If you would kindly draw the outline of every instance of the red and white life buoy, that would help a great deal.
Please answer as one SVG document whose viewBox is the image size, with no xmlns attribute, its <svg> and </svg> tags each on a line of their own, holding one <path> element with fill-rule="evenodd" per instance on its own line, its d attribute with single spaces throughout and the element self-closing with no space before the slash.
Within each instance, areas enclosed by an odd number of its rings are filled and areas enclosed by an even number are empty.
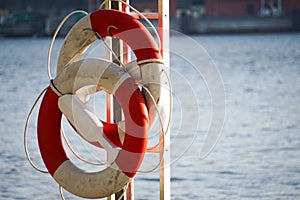
<svg viewBox="0 0 300 200">
<path fill-rule="evenodd" d="M 170 88 L 168 75 L 163 64 L 159 50 L 156 46 L 155 41 L 149 32 L 139 20 L 128 14 L 117 10 L 98 10 L 86 16 L 74 25 L 67 35 L 64 41 L 59 54 L 57 68 L 57 73 L 59 73 L 64 67 L 73 62 L 80 60 L 88 47 L 92 43 L 100 37 L 112 36 L 120 39 L 130 46 L 136 56 L 137 60 L 128 64 L 128 71 L 137 82 L 141 80 L 146 90 L 143 90 L 143 94 L 148 108 L 150 124 L 153 122 L 158 112 L 162 118 L 162 121 L 166 122 L 169 116 L 169 110 L 166 111 L 164 104 L 170 101 Z"/>
<path fill-rule="evenodd" d="M 134 80 L 124 70 L 112 63 L 103 60 L 95 59 L 87 59 L 72 63 L 61 70 L 50 86 L 47 90 L 42 101 L 38 117 L 38 140 L 41 153 L 44 162 L 49 172 L 58 183 L 65 189 L 78 196 L 88 198 L 98 198 L 105 197 L 117 192 L 128 183 L 135 174 L 139 167 L 143 159 L 147 144 L 148 112 L 142 95 Z M 84 105 L 80 100 L 76 102 L 73 94 L 81 88 L 88 85 L 95 85 L 97 91 L 103 90 L 114 95 L 120 104 L 123 110 L 125 118 L 125 134 L 122 148 L 117 152 L 115 160 L 105 170 L 97 172 L 85 172 L 74 165 L 69 159 L 64 150 L 60 136 L 62 110 L 65 112 L 75 129 L 79 129 L 87 140 L 91 142 L 97 140 L 102 136 L 102 146 L 106 146 L 103 142 L 103 132 L 118 136 L 118 125 L 105 123 L 99 125 L 95 116 L 86 110 L 82 112 L 72 112 L 73 118 L 67 113 L 73 105 L 77 108 Z M 85 127 L 91 128 L 95 131 L 85 129 Z M 84 119 L 84 123 L 80 122 Z M 79 119 L 78 124 L 76 119 Z"/>
<path fill-rule="evenodd" d="M 67 190 L 76 195 L 89 198 L 104 197 L 120 190 L 135 174 L 141 163 L 146 148 L 147 138 L 147 126 L 153 122 L 158 113 L 167 118 L 169 111 L 165 112 L 163 103 L 170 100 L 168 96 L 170 87 L 159 52 L 151 35 L 139 21 L 130 15 L 116 10 L 98 10 L 83 18 L 72 27 L 64 41 L 59 55 L 57 67 L 57 77 L 53 80 L 53 84 L 47 90 L 41 105 L 38 121 L 38 137 L 40 149 L 43 159 L 50 173 L 59 184 Z M 116 139 L 108 139 L 108 144 L 102 139 L 102 146 L 116 146 L 122 148 L 111 166 L 100 172 L 92 173 L 87 173 L 77 168 L 68 158 L 63 148 L 60 137 L 60 127 L 62 110 L 79 133 L 88 141 L 92 143 L 97 140 L 97 129 L 100 137 L 109 136 L 118 137 L 122 131 L 118 124 L 101 123 L 87 112 L 81 112 L 85 105 L 80 100 L 76 100 L 75 92 L 82 87 L 91 83 L 97 85 L 97 90 L 102 89 L 115 94 L 123 110 L 125 118 L 125 136 L 122 144 Z M 86 60 L 80 60 L 88 46 L 100 37 L 112 36 L 121 39 L 131 47 L 137 59 L 126 66 L 133 79 L 119 67 L 104 61 Z M 133 82 L 141 80 L 146 90 L 141 93 Z M 70 116 L 82 115 L 83 123 L 76 123 L 76 119 Z M 77 112 L 68 107 L 70 101 L 78 108 Z M 113 65 L 103 72 L 103 66 Z M 83 71 L 84 76 L 77 76 L 78 71 Z M 127 78 L 121 81 L 117 81 L 119 76 Z M 91 125 L 93 130 L 88 129 Z M 111 150 L 112 154 L 117 151 Z M 101 77 L 98 85 L 99 76 Z M 99 128 L 99 124 L 103 126 Z"/>
</svg>

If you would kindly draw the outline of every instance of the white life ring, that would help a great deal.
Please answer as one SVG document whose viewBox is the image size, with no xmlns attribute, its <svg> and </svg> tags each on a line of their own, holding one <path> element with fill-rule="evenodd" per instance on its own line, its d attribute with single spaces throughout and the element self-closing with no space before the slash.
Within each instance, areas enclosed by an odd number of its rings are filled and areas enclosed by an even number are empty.
<svg viewBox="0 0 300 200">
<path fill-rule="evenodd" d="M 38 119 L 38 140 L 41 154 L 44 162 L 49 172 L 60 186 L 68 191 L 78 196 L 86 198 L 100 198 L 108 196 L 119 191 L 128 183 L 135 174 L 141 164 L 147 145 L 148 113 L 144 99 L 139 89 L 135 84 L 135 80 L 121 68 L 114 64 L 103 60 L 95 59 L 87 59 L 72 63 L 64 68 L 56 77 L 44 95 L 39 112 Z M 106 148 L 110 148 L 109 152 L 116 153 L 117 156 L 110 166 L 102 171 L 92 173 L 81 170 L 70 161 L 63 148 L 60 134 L 62 110 L 76 129 L 80 130 L 84 137 L 90 142 L 101 140 L 100 143 Z M 81 88 L 88 85 L 96 85 L 97 91 L 102 89 L 114 95 L 120 104 L 125 116 L 125 134 L 122 148 L 118 150 L 111 148 L 107 141 L 103 140 L 103 132 L 110 131 L 113 135 L 118 135 L 119 128 L 116 125 L 102 124 L 92 113 L 87 111 L 81 101 L 77 101 L 73 94 Z M 70 106 L 70 101 L 75 108 L 78 111 L 72 111 L 72 106 Z"/>
</svg>

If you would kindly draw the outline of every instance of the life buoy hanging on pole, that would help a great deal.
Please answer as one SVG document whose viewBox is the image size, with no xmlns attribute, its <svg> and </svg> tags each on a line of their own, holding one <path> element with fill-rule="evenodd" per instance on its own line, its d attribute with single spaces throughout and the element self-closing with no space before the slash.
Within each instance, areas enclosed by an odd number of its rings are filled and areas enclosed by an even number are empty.
<svg viewBox="0 0 300 200">
<path fill-rule="evenodd" d="M 84 17 L 71 28 L 64 41 L 59 54 L 57 68 L 57 74 L 66 66 L 71 63 L 80 60 L 88 47 L 92 43 L 100 37 L 112 36 L 120 39 L 130 46 L 136 56 L 137 60 L 130 63 L 130 68 L 129 72 L 133 77 L 137 81 L 141 80 L 147 91 L 143 90 L 144 97 L 146 101 L 151 125 L 158 113 L 166 119 L 161 120 L 166 122 L 170 111 L 165 111 L 163 104 L 170 101 L 169 95 L 163 95 L 163 93 L 169 94 L 170 88 L 168 74 L 163 72 L 165 67 L 161 59 L 161 56 L 158 48 L 155 43 L 155 41 L 149 32 L 139 20 L 128 14 L 117 10 L 98 10 Z"/>
<path fill-rule="evenodd" d="M 98 198 L 105 197 L 117 192 L 127 184 L 135 174 L 141 164 L 146 149 L 147 143 L 148 114 L 144 99 L 134 80 L 124 70 L 112 63 L 103 60 L 95 59 L 86 59 L 71 64 L 65 67 L 54 80 L 46 92 L 42 101 L 38 117 L 38 140 L 41 153 L 44 162 L 49 172 L 58 183 L 65 189 L 78 196 L 86 198 Z M 82 170 L 77 167 L 70 161 L 63 148 L 60 133 L 61 125 L 62 109 L 66 114 L 71 107 L 65 107 L 64 101 L 73 101 L 72 96 L 77 90 L 88 85 L 95 85 L 97 91 L 102 90 L 113 94 L 120 104 L 125 116 L 125 134 L 123 144 L 114 161 L 104 171 L 90 173 Z M 91 122 L 88 126 L 93 126 L 99 129 L 99 132 L 82 132 L 85 138 L 91 142 L 101 136 L 101 128 L 103 132 L 109 131 L 111 134 L 118 135 L 118 127 L 115 125 L 104 124 L 100 128 L 97 123 Z M 70 120 L 75 129 L 85 130 L 83 125 L 76 122 L 76 115 Z M 79 114 L 78 119 L 88 118 L 95 119 L 89 111 L 84 111 Z M 75 106 L 81 106 L 80 102 L 73 102 Z M 74 115 L 79 113 L 70 111 Z"/>
</svg>

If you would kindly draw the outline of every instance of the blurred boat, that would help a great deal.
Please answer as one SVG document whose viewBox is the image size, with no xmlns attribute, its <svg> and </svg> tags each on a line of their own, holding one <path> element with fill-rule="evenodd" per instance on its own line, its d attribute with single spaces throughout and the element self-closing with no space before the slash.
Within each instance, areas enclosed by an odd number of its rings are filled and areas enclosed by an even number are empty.
<svg viewBox="0 0 300 200">
<path fill-rule="evenodd" d="M 0 35 L 3 36 L 9 36 L 13 37 L 20 36 L 40 36 L 44 34 L 44 22 L 43 17 L 37 14 L 26 12 L 23 12 L 19 13 L 14 13 L 0 16 Z"/>
</svg>

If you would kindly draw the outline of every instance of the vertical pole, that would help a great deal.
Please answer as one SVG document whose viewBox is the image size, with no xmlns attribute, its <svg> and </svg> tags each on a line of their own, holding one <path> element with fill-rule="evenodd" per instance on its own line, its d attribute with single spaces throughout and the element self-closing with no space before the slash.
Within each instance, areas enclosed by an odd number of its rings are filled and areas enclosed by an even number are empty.
<svg viewBox="0 0 300 200">
<path fill-rule="evenodd" d="M 161 144 L 160 149 L 160 159 L 162 159 L 162 161 L 160 165 L 160 200 L 169 200 L 170 198 L 171 183 L 170 180 L 170 134 L 169 129 L 167 133 L 165 133 L 161 132 L 160 137 Z M 169 0 L 158 0 L 158 28 L 161 44 L 161 53 L 163 57 L 163 60 L 167 68 L 169 69 L 170 64 L 169 45 L 170 41 L 169 40 Z M 164 137 L 163 134 L 167 134 Z M 169 70 L 167 73 L 170 74 Z M 166 106 L 170 106 L 168 105 L 166 104 Z"/>
<path fill-rule="evenodd" d="M 132 180 L 128 185 L 126 192 L 126 200 L 134 200 L 134 179 L 132 179 Z M 123 45 L 123 62 L 126 63 L 130 62 L 130 56 L 129 47 L 127 45 Z M 122 4 L 122 11 L 128 13 L 130 13 L 130 8 L 124 4 Z M 127 3 L 128 4 L 130 4 L 130 0 L 125 0 L 123 1 Z"/>
<path fill-rule="evenodd" d="M 107 93 L 106 96 L 106 116 L 107 122 L 108 122 L 112 123 L 114 119 L 113 114 L 113 95 Z M 106 52 L 106 57 L 108 60 L 112 60 L 112 54 L 108 49 Z M 111 48 L 112 46 L 112 38 L 106 37 L 106 42 Z M 107 2 L 105 6 L 106 6 L 106 9 L 111 9 L 111 5 L 110 2 Z M 113 195 L 107 197 L 107 200 L 115 200 L 115 196 Z"/>
<path fill-rule="evenodd" d="M 124 63 L 128 62 L 128 56 L 124 56 L 124 52 L 126 52 L 125 55 L 129 55 L 127 53 L 127 49 L 128 49 L 126 45 L 123 45 L 123 41 L 120 41 L 119 39 L 113 38 L 109 38 L 111 48 L 114 52 L 116 56 L 117 55 L 120 62 Z M 111 116 L 110 122 L 118 122 L 123 120 L 122 111 L 121 107 L 117 100 L 111 95 L 108 97 L 110 105 L 109 111 Z M 134 198 L 133 187 L 133 183 L 129 183 L 128 187 L 126 191 L 123 189 L 110 197 L 108 197 L 108 200 L 133 200 Z M 113 1 L 113 2 L 109 1 L 107 7 L 105 8 L 120 10 L 129 12 L 129 9 L 120 2 Z M 114 58 L 113 58 L 111 52 L 109 56 L 110 60 L 118 65 L 122 64 L 120 63 Z M 129 0 L 125 1 L 125 2 L 129 3 Z M 120 197 L 124 194 L 122 198 Z"/>
<path fill-rule="evenodd" d="M 107 122 L 108 122 L 112 123 L 113 121 L 113 111 L 112 113 L 113 106 L 112 99 L 112 95 L 107 93 L 106 96 L 106 114 Z M 108 49 L 106 52 L 106 57 L 108 60 L 112 60 L 113 59 L 112 56 L 112 51 L 111 53 Z M 111 38 L 107 37 L 106 38 L 106 42 L 110 47 L 112 46 L 112 42 Z M 106 6 L 106 9 L 111 9 L 111 5 L 110 2 L 107 2 L 105 6 Z"/>
<path fill-rule="evenodd" d="M 133 180 L 129 183 L 128 184 L 125 195 L 124 200 L 134 200 L 134 179 L 131 179 Z M 129 47 L 123 43 L 122 44 L 121 46 L 122 50 L 122 54 L 120 54 L 122 58 L 122 62 L 125 63 L 131 62 L 130 61 L 130 56 Z M 121 3 L 120 8 L 123 12 L 130 13 L 130 8 L 124 4 Z M 128 4 L 131 2 L 128 0 L 122 0 Z"/>
<path fill-rule="evenodd" d="M 116 38 L 112 38 L 112 49 L 118 57 L 118 58 L 120 61 L 121 62 L 123 62 L 123 42 Z M 114 122 L 117 122 L 122 121 L 122 112 L 120 104 L 118 102 L 114 96 L 113 101 L 113 112 Z M 115 194 L 115 200 L 125 200 L 126 198 L 126 191 L 123 189 L 120 190 L 120 191 Z M 111 2 L 112 6 L 112 9 L 120 10 L 122 6 L 119 2 L 113 1 L 115 2 Z M 118 65 L 122 65 L 120 64 L 118 60 L 114 60 L 115 58 L 112 61 Z M 124 195 L 122 198 L 121 196 L 124 194 Z"/>
</svg>

